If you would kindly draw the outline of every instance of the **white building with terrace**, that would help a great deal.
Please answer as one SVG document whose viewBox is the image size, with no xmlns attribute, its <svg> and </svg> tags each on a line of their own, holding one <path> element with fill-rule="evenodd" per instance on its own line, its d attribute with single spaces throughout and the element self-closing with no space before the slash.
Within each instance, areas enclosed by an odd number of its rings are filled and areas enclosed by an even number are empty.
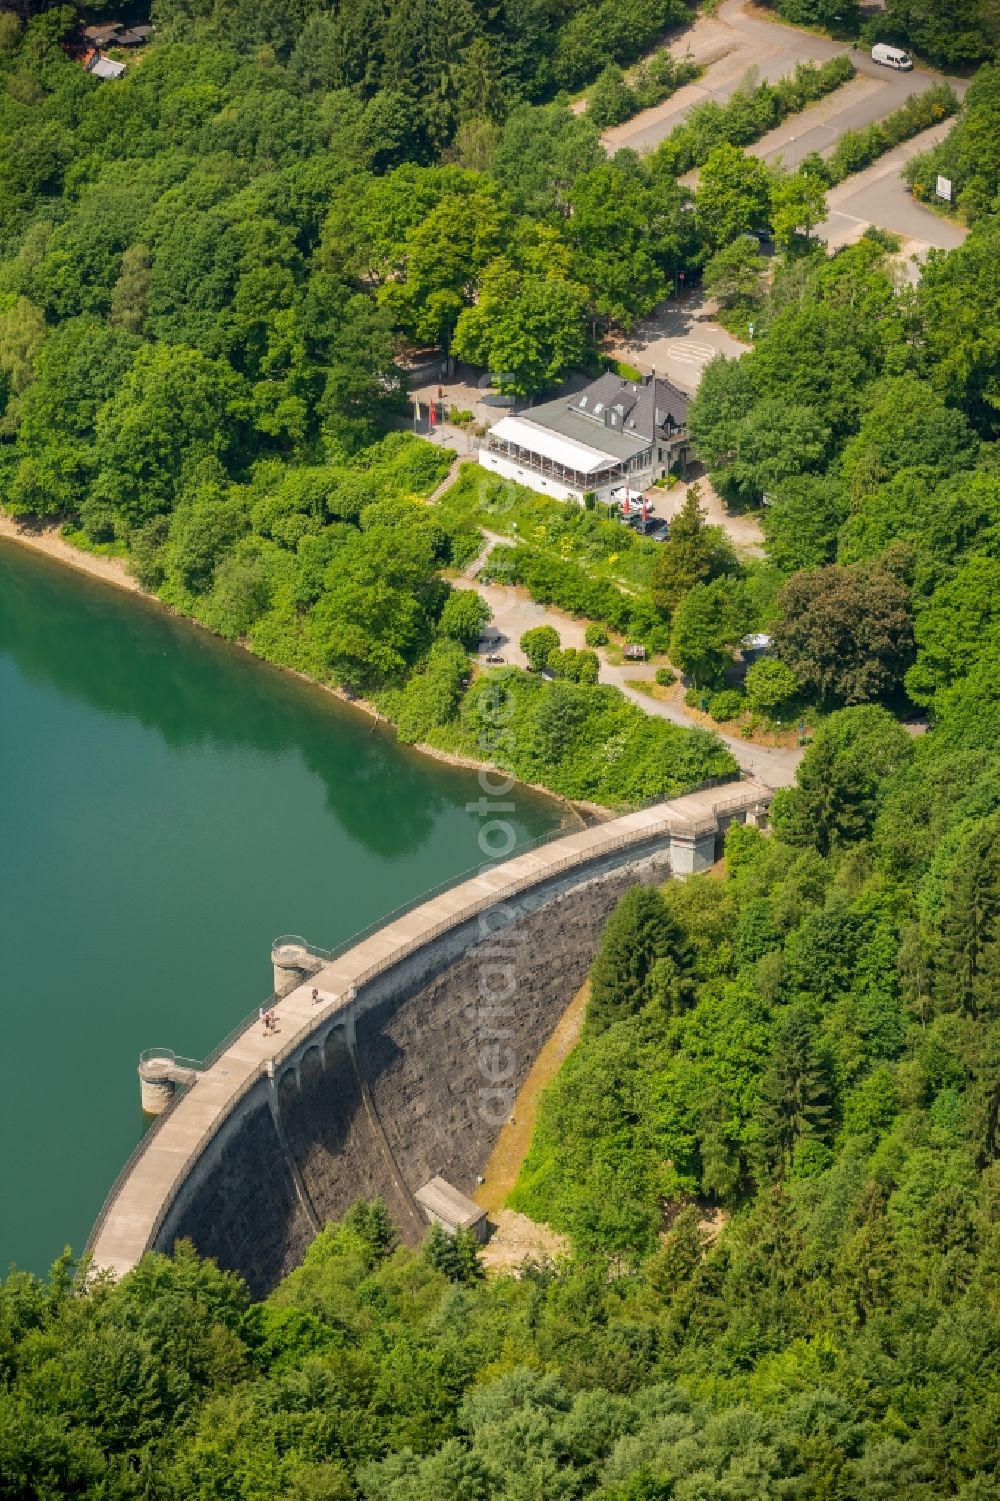
<svg viewBox="0 0 1000 1501">
<path fill-rule="evenodd" d="M 607 504 L 616 491 L 626 488 L 639 494 L 672 468 L 685 466 L 688 457 L 687 396 L 669 381 L 654 374 L 637 385 L 609 371 L 583 390 L 503 418 L 490 429 L 479 451 L 480 463 L 492 472 L 558 499 L 582 501 L 589 492 Z"/>
</svg>

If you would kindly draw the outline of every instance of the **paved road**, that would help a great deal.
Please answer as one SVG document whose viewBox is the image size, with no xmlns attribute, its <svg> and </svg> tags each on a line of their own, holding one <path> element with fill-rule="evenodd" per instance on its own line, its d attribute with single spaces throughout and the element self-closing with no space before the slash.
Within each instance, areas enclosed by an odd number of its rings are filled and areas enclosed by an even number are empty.
<svg viewBox="0 0 1000 1501">
<path fill-rule="evenodd" d="M 754 745 L 716 731 L 717 736 L 726 746 L 743 771 L 765 782 L 774 789 L 794 784 L 796 770 L 804 754 L 802 748 L 778 748 Z M 626 679 L 652 679 L 654 668 L 633 664 L 623 668 L 602 663 L 600 680 L 618 687 L 623 694 L 645 712 L 690 729 L 694 721 L 676 703 L 652 698 L 637 690 L 626 686 Z"/>
<path fill-rule="evenodd" d="M 629 362 L 645 374 L 653 367 L 688 392 L 696 391 L 705 365 L 719 353 L 735 358 L 746 352 L 746 347 L 712 320 L 707 303 L 700 293 L 688 293 L 660 304 L 651 317 L 641 321 L 632 334 L 618 342 L 612 350 L 615 358 Z"/>
<path fill-rule="evenodd" d="M 793 170 L 809 152 L 815 151 L 828 156 L 845 130 L 862 128 L 871 123 L 873 109 L 878 108 L 881 114 L 884 95 L 881 80 L 860 75 L 801 113 L 791 116 L 746 149 L 748 153 L 770 163 L 780 163 Z"/>
<path fill-rule="evenodd" d="M 835 41 L 744 14 L 744 0 L 726 0 L 713 17 L 701 17 L 672 41 L 668 49 L 676 58 L 690 56 L 706 68 L 698 82 L 684 87 L 663 103 L 606 132 L 603 138 L 609 153 L 625 148 L 646 152 L 660 143 L 700 103 L 710 99 L 724 104 L 753 70 L 755 81 L 773 82 L 793 71 L 798 62 L 822 62 L 851 49 Z M 850 53 L 860 77 L 796 118 L 802 137 L 800 146 L 794 123 L 788 125 L 787 135 L 797 135 L 796 158 L 810 149 L 831 150 L 844 129 L 862 127 L 896 109 L 909 96 L 942 81 L 943 75 L 919 69 L 902 75 L 873 64 L 868 53 L 855 50 Z M 767 138 L 750 149 L 765 158 L 780 149 L 780 143 Z M 948 78 L 958 94 L 964 94 L 967 82 Z"/>
<path fill-rule="evenodd" d="M 523 590 L 506 586 L 481 584 L 477 579 L 465 577 L 452 581 L 455 588 L 474 588 L 493 610 L 493 626 L 500 633 L 501 641 L 496 649 L 508 665 L 527 666 L 527 661 L 518 644 L 521 636 L 527 629 L 548 624 L 556 629 L 564 646 L 579 648 L 585 646 L 585 623 L 531 600 Z M 800 749 L 771 748 L 749 744 L 744 740 L 720 734 L 720 738 L 743 770 L 774 787 L 788 786 L 794 782 L 795 772 L 804 752 Z M 600 681 L 617 687 L 644 712 L 690 729 L 695 726 L 692 718 L 677 703 L 654 699 L 626 685 L 626 679 L 652 679 L 656 669 L 650 664 L 611 665 L 599 651 L 601 660 Z"/>
<path fill-rule="evenodd" d="M 827 194 L 828 218 L 817 232 L 833 248 L 858 238 L 868 224 L 874 223 L 903 237 L 906 250 L 922 257 L 931 246 L 950 250 L 962 244 L 967 233 L 965 227 L 947 219 L 913 198 L 899 173 L 910 158 L 928 149 L 945 135 L 953 123 L 949 120 L 941 123 L 888 153 L 871 167 L 850 177 Z"/>
</svg>

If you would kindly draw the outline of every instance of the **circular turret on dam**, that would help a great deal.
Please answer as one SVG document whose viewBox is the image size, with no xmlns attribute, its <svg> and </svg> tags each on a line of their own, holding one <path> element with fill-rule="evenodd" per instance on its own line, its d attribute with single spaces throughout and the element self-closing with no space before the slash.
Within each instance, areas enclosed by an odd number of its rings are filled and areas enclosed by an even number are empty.
<svg viewBox="0 0 1000 1501">
<path fill-rule="evenodd" d="M 318 971 L 330 956 L 328 952 L 317 948 L 298 935 L 285 935 L 274 940 L 271 947 L 274 993 L 277 998 L 282 998 Z"/>
<path fill-rule="evenodd" d="M 140 1083 L 140 1101 L 143 1114 L 154 1117 L 162 1115 L 174 1101 L 178 1087 L 191 1085 L 197 1076 L 198 1066 L 194 1060 L 180 1058 L 169 1048 L 152 1048 L 144 1051 L 140 1056 L 137 1071 Z"/>
</svg>

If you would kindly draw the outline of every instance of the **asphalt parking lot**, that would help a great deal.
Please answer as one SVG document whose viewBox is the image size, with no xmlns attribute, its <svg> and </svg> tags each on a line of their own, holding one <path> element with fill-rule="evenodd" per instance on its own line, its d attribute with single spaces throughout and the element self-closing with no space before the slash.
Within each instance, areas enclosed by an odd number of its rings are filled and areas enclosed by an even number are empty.
<svg viewBox="0 0 1000 1501">
<path fill-rule="evenodd" d="M 866 226 L 872 223 L 903 237 L 907 252 L 922 254 L 929 248 L 953 249 L 962 244 L 967 232 L 964 227 L 912 198 L 900 174 L 907 161 L 913 156 L 927 149 L 946 134 L 952 122 L 945 121 L 887 154 L 865 171 L 854 174 L 827 194 L 828 218 L 817 232 L 832 247 L 849 242 L 859 236 Z"/>
<path fill-rule="evenodd" d="M 773 159 L 793 136 L 797 139 L 794 153 L 784 152 L 787 166 L 810 150 L 831 151 L 844 130 L 862 128 L 899 107 L 910 96 L 941 82 L 944 75 L 921 69 L 900 73 L 874 64 L 866 51 L 748 13 L 743 0 L 725 0 L 714 16 L 702 16 L 671 40 L 667 49 L 678 59 L 689 57 L 705 69 L 701 78 L 677 91 L 669 100 L 604 133 L 603 139 L 610 154 L 626 148 L 641 152 L 653 149 L 700 103 L 710 100 L 724 104 L 744 82 L 778 81 L 802 62 L 819 63 L 849 52 L 858 74 L 857 78 L 775 130 L 748 150 L 766 159 Z M 961 97 L 968 85 L 963 79 L 947 79 Z"/>
</svg>

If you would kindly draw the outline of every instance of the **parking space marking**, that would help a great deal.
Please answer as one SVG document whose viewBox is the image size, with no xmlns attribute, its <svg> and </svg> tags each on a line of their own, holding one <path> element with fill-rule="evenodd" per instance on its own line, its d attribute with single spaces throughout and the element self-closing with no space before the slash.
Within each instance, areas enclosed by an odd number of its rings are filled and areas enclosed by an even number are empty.
<svg viewBox="0 0 1000 1501">
<path fill-rule="evenodd" d="M 668 342 L 666 348 L 668 357 L 680 363 L 696 365 L 705 365 L 721 351 L 709 345 L 688 341 L 679 341 L 676 343 Z"/>
</svg>

